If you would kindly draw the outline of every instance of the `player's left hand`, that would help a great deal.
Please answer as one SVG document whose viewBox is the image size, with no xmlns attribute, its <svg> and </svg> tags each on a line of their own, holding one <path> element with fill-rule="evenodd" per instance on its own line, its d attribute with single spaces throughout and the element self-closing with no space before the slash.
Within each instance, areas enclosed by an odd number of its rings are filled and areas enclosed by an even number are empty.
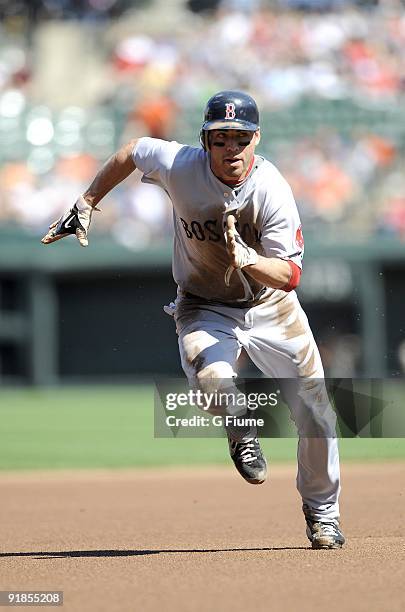
<svg viewBox="0 0 405 612">
<path fill-rule="evenodd" d="M 258 261 L 258 253 L 244 242 L 236 228 L 234 215 L 230 214 L 227 218 L 226 223 L 226 229 L 225 234 L 226 246 L 230 260 L 230 264 L 225 273 L 225 282 L 226 286 L 230 286 L 230 279 L 232 274 L 235 269 L 241 269 L 248 265 L 255 265 Z"/>
<path fill-rule="evenodd" d="M 84 198 L 80 196 L 72 208 L 61 216 L 60 218 L 49 226 L 49 232 L 40 240 L 44 244 L 49 244 L 70 235 L 76 235 L 80 245 L 84 247 L 88 246 L 88 239 L 87 235 L 91 220 L 93 210 L 101 210 L 88 204 Z"/>
</svg>

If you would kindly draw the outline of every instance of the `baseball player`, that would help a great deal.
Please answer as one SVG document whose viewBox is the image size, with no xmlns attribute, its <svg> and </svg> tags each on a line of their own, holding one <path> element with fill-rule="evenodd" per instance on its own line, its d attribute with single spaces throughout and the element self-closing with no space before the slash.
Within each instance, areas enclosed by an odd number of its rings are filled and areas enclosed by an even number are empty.
<svg viewBox="0 0 405 612">
<path fill-rule="evenodd" d="M 207 391 L 232 383 L 236 377 L 235 364 L 243 347 L 264 376 L 298 381 L 285 386 L 284 392 L 299 434 L 297 488 L 302 498 L 307 534 L 313 548 L 340 548 L 345 542 L 339 523 L 339 504 L 340 480 L 338 447 L 323 381 L 324 374 L 320 356 L 306 317 L 294 291 L 300 280 L 304 244 L 298 212 L 290 187 L 274 165 L 254 152 L 260 141 L 259 114 L 255 100 L 245 93 L 234 91 L 221 91 L 208 100 L 200 136 L 201 148 L 145 137 L 131 141 L 112 156 L 98 172 L 90 186 L 69 211 L 53 224 L 42 242 L 48 244 L 74 233 L 82 246 L 88 245 L 88 232 L 93 211 L 104 196 L 137 168 L 143 173 L 142 182 L 157 184 L 167 192 L 173 204 L 174 235 L 173 274 L 178 287 L 178 294 L 173 309 L 178 335 L 182 367 L 191 385 Z M 231 458 L 242 477 L 249 483 L 260 484 L 266 479 L 267 467 L 254 426 L 229 426 L 227 432 Z M 308 415 L 320 426 L 320 436 L 306 435 Z"/>
</svg>

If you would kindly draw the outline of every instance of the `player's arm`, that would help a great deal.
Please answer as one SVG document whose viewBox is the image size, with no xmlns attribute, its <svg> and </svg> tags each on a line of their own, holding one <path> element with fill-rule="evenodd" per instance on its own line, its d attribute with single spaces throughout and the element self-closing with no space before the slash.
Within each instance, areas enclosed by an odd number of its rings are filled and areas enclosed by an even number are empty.
<svg viewBox="0 0 405 612">
<path fill-rule="evenodd" d="M 228 286 L 230 277 L 234 269 L 241 269 L 257 281 L 268 287 L 289 291 L 293 289 L 298 285 L 300 278 L 300 268 L 293 262 L 275 257 L 264 257 L 257 254 L 255 250 L 247 246 L 238 233 L 235 226 L 235 218 L 232 214 L 227 217 L 226 238 L 226 244 L 230 260 L 230 264 L 225 276 L 225 281 Z"/>
<path fill-rule="evenodd" d="M 244 270 L 247 274 L 265 286 L 277 289 L 281 288 L 285 288 L 289 286 L 293 272 L 289 262 L 275 257 L 265 257 L 258 255 L 257 263 L 251 265 L 247 265 Z"/>
<path fill-rule="evenodd" d="M 72 208 L 51 225 L 48 232 L 42 240 L 42 244 L 49 244 L 61 239 L 69 235 L 75 234 L 81 246 L 88 246 L 88 240 L 87 236 L 93 210 L 97 210 L 97 204 L 101 201 L 103 197 L 132 173 L 136 168 L 132 153 L 137 142 L 136 138 L 125 145 L 120 149 L 111 157 L 107 161 L 98 172 L 88 189 L 80 196 Z"/>
<path fill-rule="evenodd" d="M 110 158 L 99 171 L 90 185 L 83 195 L 86 202 L 95 208 L 102 198 L 116 186 L 129 176 L 136 168 L 132 153 L 137 142 L 136 138 L 125 145 Z"/>
</svg>

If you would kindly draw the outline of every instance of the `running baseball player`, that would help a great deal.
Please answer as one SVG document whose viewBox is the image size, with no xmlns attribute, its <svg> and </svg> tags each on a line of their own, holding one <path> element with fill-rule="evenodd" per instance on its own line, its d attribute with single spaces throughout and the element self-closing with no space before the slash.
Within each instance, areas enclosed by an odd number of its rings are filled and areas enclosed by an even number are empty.
<svg viewBox="0 0 405 612">
<path fill-rule="evenodd" d="M 323 384 L 324 373 L 319 353 L 307 320 L 294 290 L 299 284 L 304 246 L 299 215 L 290 187 L 274 165 L 254 152 L 260 141 L 259 114 L 255 100 L 244 92 L 221 91 L 208 100 L 200 136 L 201 148 L 145 137 L 131 141 L 111 157 L 100 170 L 90 186 L 69 211 L 53 224 L 42 242 L 48 244 L 72 234 L 76 236 L 82 246 L 87 246 L 89 227 L 93 212 L 102 198 L 137 168 L 143 173 L 142 181 L 162 186 L 173 203 L 174 233 L 173 274 L 178 287 L 178 295 L 173 308 L 178 335 L 182 367 L 191 385 L 206 390 L 218 389 L 222 380 L 227 385 L 236 378 L 235 365 L 242 347 L 265 376 L 280 379 L 292 379 L 298 383 L 286 385 L 284 392 L 299 434 L 297 488 L 302 498 L 307 534 L 313 548 L 340 548 L 345 542 L 339 523 L 339 505 L 340 479 L 338 446 L 330 416 L 330 408 Z M 247 482 L 258 485 L 266 479 L 267 467 L 254 426 L 236 427 L 227 427 L 230 454 L 238 471 Z M 305 435 L 309 414 L 321 428 L 322 436 Z"/>
</svg>

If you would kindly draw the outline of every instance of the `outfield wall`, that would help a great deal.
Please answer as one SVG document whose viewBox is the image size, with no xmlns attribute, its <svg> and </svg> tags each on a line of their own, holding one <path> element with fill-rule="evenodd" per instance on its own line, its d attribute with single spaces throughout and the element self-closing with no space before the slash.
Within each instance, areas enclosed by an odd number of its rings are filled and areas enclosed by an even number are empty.
<svg viewBox="0 0 405 612">
<path fill-rule="evenodd" d="M 1 235 L 0 248 L 0 377 L 3 383 L 28 384 L 52 384 L 81 380 L 100 382 L 110 380 L 137 380 L 157 375 L 175 375 L 181 372 L 174 324 L 161 308 L 175 296 L 175 286 L 171 276 L 170 245 L 135 252 L 117 245 L 109 239 L 94 236 L 89 249 L 82 249 L 70 239 L 48 247 L 41 246 L 36 238 L 10 231 Z M 299 293 L 320 346 L 329 376 L 359 375 L 373 377 L 404 374 L 398 352 L 405 339 L 405 287 L 402 280 L 405 269 L 405 244 L 379 239 L 371 243 L 352 245 L 323 245 L 313 240 L 307 241 L 304 272 Z M 251 367 L 246 362 L 242 367 L 248 373 Z"/>
</svg>

